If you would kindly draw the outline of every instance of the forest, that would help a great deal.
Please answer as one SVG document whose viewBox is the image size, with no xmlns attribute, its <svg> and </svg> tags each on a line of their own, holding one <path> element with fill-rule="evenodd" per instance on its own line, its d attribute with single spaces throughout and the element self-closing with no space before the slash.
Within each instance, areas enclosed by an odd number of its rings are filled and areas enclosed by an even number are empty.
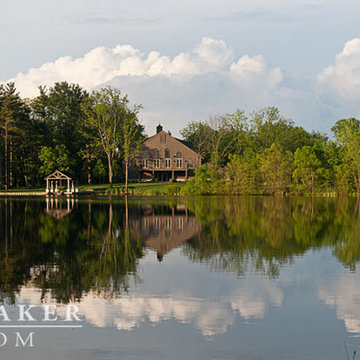
<svg viewBox="0 0 360 360">
<path fill-rule="evenodd" d="M 230 113 L 213 116 L 206 120 L 190 122 L 181 132 L 183 139 L 203 157 L 203 166 L 197 169 L 194 178 L 181 188 L 182 194 L 266 194 L 273 195 L 296 194 L 360 194 L 360 121 L 354 118 L 340 119 L 334 123 L 331 135 L 308 131 L 283 116 L 276 107 L 266 107 L 249 114 L 239 108 Z M 76 174 L 82 184 L 100 183 L 125 183 L 127 189 L 130 164 L 137 155 L 142 142 L 147 137 L 138 116 L 143 106 L 131 103 L 128 97 L 116 89 L 108 87 L 89 93 L 79 85 L 60 82 L 49 88 L 39 86 L 39 95 L 33 99 L 21 98 L 14 83 L 0 85 L 0 189 L 44 187 L 44 177 L 56 169 Z"/>
</svg>

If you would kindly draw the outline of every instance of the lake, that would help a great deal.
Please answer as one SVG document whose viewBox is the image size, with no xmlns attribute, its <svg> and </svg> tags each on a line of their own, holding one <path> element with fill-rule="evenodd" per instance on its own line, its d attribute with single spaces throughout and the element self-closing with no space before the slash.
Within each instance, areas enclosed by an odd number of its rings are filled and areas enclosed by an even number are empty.
<svg viewBox="0 0 360 360">
<path fill-rule="evenodd" d="M 185 199 L 84 198 L 66 199 L 0 199 L 0 257 L 1 267 L 0 356 L 5 359 L 284 359 L 348 359 L 359 359 L 360 333 L 360 278 L 358 272 L 360 257 L 360 202 L 354 198 L 203 197 Z M 79 320 L 74 317 L 66 321 L 66 312 L 69 306 L 78 310 Z M 44 321 L 44 305 L 52 305 L 47 315 L 52 321 Z M 29 310 L 19 322 L 19 309 Z"/>
</svg>

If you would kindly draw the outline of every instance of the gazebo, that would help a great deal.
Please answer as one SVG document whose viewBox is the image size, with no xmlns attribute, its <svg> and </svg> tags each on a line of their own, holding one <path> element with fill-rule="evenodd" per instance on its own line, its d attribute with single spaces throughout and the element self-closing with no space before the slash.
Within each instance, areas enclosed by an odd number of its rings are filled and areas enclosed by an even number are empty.
<svg viewBox="0 0 360 360">
<path fill-rule="evenodd" d="M 46 180 L 46 193 L 49 194 L 53 194 L 57 195 L 61 194 L 61 190 L 58 188 L 62 186 L 62 182 L 66 182 L 67 184 L 67 188 L 66 192 L 63 193 L 66 195 L 70 195 L 79 192 L 78 187 L 78 182 L 76 178 L 72 176 L 65 172 L 58 171 L 58 170 L 47 176 L 44 180 Z"/>
</svg>

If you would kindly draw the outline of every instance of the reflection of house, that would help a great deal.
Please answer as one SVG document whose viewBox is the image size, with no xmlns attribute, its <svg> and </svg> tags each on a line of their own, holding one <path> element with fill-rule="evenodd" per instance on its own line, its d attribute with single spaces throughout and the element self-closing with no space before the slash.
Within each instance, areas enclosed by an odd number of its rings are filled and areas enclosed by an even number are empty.
<svg viewBox="0 0 360 360">
<path fill-rule="evenodd" d="M 139 157 L 136 162 L 136 165 L 138 169 L 138 176 L 140 180 L 150 180 L 156 178 L 162 181 L 167 181 L 171 178 L 181 181 L 186 180 L 194 175 L 194 169 L 201 166 L 201 156 L 193 150 L 182 141 L 173 137 L 164 131 L 160 124 L 157 128 L 157 133 L 143 142 L 143 147 Z"/>
<path fill-rule="evenodd" d="M 178 247 L 192 238 L 200 231 L 200 225 L 196 220 L 194 216 L 190 214 L 188 210 L 185 206 L 177 205 L 174 209 L 167 206 L 163 206 L 155 208 L 151 206 L 144 208 L 142 216 L 133 220 L 131 226 L 134 226 L 136 232 L 140 232 L 140 234 L 146 247 L 156 250 L 159 261 L 161 261 L 164 255 L 173 249 Z"/>
</svg>

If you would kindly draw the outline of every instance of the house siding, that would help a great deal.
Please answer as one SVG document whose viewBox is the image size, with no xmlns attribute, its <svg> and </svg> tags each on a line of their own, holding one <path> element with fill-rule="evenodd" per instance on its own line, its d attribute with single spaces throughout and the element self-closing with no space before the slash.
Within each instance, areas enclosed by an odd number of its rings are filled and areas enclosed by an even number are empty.
<svg viewBox="0 0 360 360">
<path fill-rule="evenodd" d="M 185 180 L 193 176 L 194 170 L 201 166 L 201 156 L 193 150 L 180 141 L 164 131 L 159 131 L 158 133 L 144 141 L 138 157 L 136 161 L 136 166 L 138 170 L 138 175 L 141 180 L 150 180 L 156 176 L 159 180 L 167 181 L 170 177 L 179 180 Z M 170 157 L 166 157 L 168 154 L 170 150 Z"/>
</svg>

